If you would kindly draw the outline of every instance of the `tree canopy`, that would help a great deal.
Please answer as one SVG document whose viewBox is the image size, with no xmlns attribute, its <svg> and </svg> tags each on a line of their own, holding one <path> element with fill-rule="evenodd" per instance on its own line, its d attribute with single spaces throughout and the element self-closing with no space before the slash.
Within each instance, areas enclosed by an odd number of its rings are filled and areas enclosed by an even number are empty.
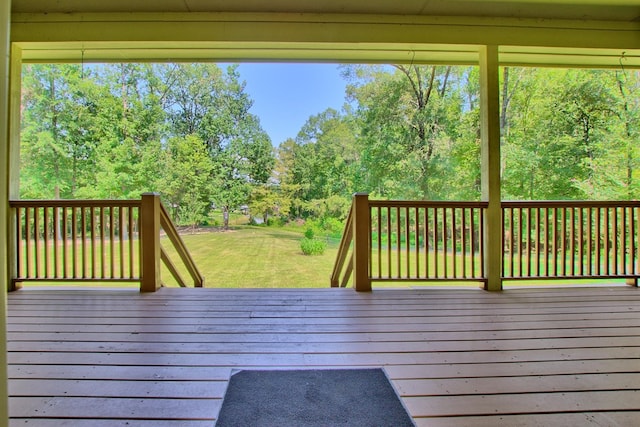
<svg viewBox="0 0 640 427">
<path fill-rule="evenodd" d="M 214 64 L 112 64 L 106 65 L 34 64 L 24 65 L 21 149 L 21 196 L 25 198 L 137 198 L 142 192 L 159 191 L 179 224 L 192 225 L 205 222 L 213 206 L 227 212 L 247 203 L 255 216 L 316 217 L 344 218 L 353 192 L 367 192 L 374 198 L 450 200 L 479 200 L 480 193 L 479 73 L 477 67 L 405 65 L 347 65 L 339 68 L 348 85 L 342 110 L 327 109 L 311 116 L 297 134 L 274 148 L 258 117 L 251 113 L 252 102 L 235 64 L 224 69 Z M 638 199 L 639 193 L 640 72 L 633 70 L 594 70 L 503 67 L 501 71 L 501 100 L 502 186 L 504 199 Z"/>
</svg>

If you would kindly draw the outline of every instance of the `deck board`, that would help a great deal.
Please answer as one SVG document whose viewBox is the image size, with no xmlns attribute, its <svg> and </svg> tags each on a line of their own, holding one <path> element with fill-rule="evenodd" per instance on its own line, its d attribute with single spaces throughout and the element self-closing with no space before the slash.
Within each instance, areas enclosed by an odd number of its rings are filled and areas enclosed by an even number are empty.
<svg viewBox="0 0 640 427">
<path fill-rule="evenodd" d="M 479 426 L 606 425 L 635 426 L 640 423 L 640 289 L 631 287 L 589 288 L 544 288 L 487 293 L 476 289 L 389 289 L 360 294 L 348 289 L 164 289 L 152 294 L 140 294 L 132 290 L 25 289 L 9 294 L 8 323 L 10 426 L 112 427 L 118 425 L 200 427 L 214 422 L 232 369 L 283 369 L 384 367 L 418 426 Z"/>
</svg>

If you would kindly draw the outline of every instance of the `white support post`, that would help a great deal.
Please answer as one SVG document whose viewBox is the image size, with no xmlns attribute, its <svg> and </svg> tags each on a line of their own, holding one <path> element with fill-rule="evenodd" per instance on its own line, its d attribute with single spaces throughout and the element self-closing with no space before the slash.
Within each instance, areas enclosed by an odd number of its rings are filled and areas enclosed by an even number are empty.
<svg viewBox="0 0 640 427">
<path fill-rule="evenodd" d="M 500 161 L 500 114 L 498 45 L 488 45 L 480 47 L 480 74 L 481 132 L 481 170 L 482 200 L 488 202 L 484 225 L 484 268 L 486 279 L 485 290 L 498 291 L 502 289 L 502 223 Z"/>
<path fill-rule="evenodd" d="M 9 255 L 9 217 L 8 202 L 10 195 L 12 168 L 17 168 L 17 164 L 11 164 L 10 150 L 9 113 L 9 89 L 10 49 L 11 5 L 11 0 L 0 1 L 0 285 L 3 285 L 0 298 L 0 425 L 8 425 L 8 391 L 7 368 L 7 341 L 6 332 L 7 310 L 7 289 L 10 282 Z"/>
</svg>

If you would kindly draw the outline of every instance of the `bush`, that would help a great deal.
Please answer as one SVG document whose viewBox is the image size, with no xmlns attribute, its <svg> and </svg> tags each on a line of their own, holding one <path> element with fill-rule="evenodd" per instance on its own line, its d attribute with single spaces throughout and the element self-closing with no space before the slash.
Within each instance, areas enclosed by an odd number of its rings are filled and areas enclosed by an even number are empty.
<svg viewBox="0 0 640 427">
<path fill-rule="evenodd" d="M 313 240 L 315 236 L 315 232 L 314 232 L 313 228 L 307 228 L 304 233 L 305 238 L 309 240 Z"/>
<path fill-rule="evenodd" d="M 301 240 L 300 244 L 302 252 L 306 255 L 322 255 L 326 248 L 326 242 L 315 239 L 311 239 L 306 237 Z"/>
</svg>

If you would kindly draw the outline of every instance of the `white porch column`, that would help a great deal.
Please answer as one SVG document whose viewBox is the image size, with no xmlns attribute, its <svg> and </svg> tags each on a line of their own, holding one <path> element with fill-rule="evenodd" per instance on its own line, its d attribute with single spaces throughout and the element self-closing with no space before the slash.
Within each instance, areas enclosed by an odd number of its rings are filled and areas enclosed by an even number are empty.
<svg viewBox="0 0 640 427">
<path fill-rule="evenodd" d="M 481 91 L 480 95 L 481 111 L 481 170 L 482 200 L 489 203 L 484 222 L 484 266 L 487 282 L 485 286 L 485 290 L 496 291 L 502 289 L 502 220 L 501 197 L 500 156 L 500 113 L 498 45 L 489 45 L 480 47 L 480 83 Z"/>
<path fill-rule="evenodd" d="M 8 398 L 7 375 L 7 356 L 6 323 L 7 313 L 6 298 L 9 278 L 8 245 L 9 239 L 8 220 L 9 212 L 8 207 L 10 178 L 9 145 L 9 80 L 10 58 L 10 42 L 11 0 L 0 1 L 0 286 L 0 411 L 0 425 L 8 425 Z"/>
</svg>

